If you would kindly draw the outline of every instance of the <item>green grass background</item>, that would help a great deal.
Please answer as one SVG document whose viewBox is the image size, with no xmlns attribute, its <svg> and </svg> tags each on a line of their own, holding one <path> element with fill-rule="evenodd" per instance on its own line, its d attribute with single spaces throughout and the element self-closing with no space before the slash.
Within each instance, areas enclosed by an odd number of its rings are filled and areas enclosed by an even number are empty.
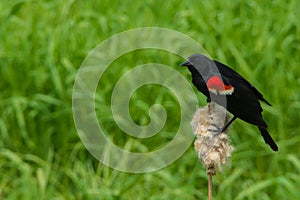
<svg viewBox="0 0 300 200">
<path fill-rule="evenodd" d="M 76 73 L 82 61 L 95 46 L 112 35 L 135 27 L 154 26 L 169 28 L 185 33 L 200 43 L 212 57 L 225 63 L 237 70 L 262 91 L 273 107 L 264 106 L 264 116 L 269 126 L 270 131 L 279 146 L 279 152 L 274 153 L 265 145 L 256 128 L 239 120 L 230 128 L 230 136 L 235 149 L 231 159 L 231 164 L 215 176 L 213 181 L 214 199 L 300 199 L 300 113 L 300 28 L 299 1 L 295 0 L 284 1 L 280 0 L 268 1 L 251 0 L 221 1 L 214 0 L 194 1 L 163 1 L 146 0 L 142 1 L 74 0 L 0 0 L 0 199 L 188 199 L 207 199 L 207 177 L 204 169 L 198 161 L 192 145 L 180 159 L 164 169 L 149 174 L 132 174 L 116 171 L 101 164 L 88 153 L 79 139 L 73 122 L 71 106 L 72 89 Z M 132 67 L 149 61 L 163 63 L 175 68 L 186 77 L 191 78 L 185 69 L 177 67 L 182 60 L 166 53 L 151 51 L 137 51 L 117 60 L 108 71 L 102 82 L 104 89 L 97 92 L 97 111 L 99 119 L 117 145 L 138 151 L 149 151 L 171 140 L 178 125 L 178 103 L 167 90 L 155 85 L 141 88 L 136 92 L 131 101 L 130 108 L 136 122 L 143 125 L 149 123 L 148 110 L 153 103 L 160 103 L 165 106 L 168 112 L 168 120 L 161 134 L 151 139 L 139 140 L 126 136 L 116 127 L 110 112 L 110 93 L 118 77 Z M 202 106 L 205 102 L 204 96 L 198 94 Z"/>
</svg>

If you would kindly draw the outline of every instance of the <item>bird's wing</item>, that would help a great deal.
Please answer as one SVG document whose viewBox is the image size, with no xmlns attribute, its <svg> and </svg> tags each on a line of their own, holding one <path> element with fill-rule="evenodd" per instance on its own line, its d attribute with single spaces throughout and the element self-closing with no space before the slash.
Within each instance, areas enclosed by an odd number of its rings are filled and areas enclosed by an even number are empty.
<svg viewBox="0 0 300 200">
<path fill-rule="evenodd" d="M 226 65 L 214 60 L 215 63 L 222 76 L 224 76 L 223 78 L 227 79 L 228 82 L 230 82 L 228 79 L 228 77 L 232 77 L 230 79 L 237 83 L 246 84 L 256 96 L 259 100 L 263 101 L 270 106 L 272 106 L 271 105 L 256 88 L 243 77 L 232 69 L 227 66 Z M 234 85 L 233 83 L 230 84 Z"/>
</svg>

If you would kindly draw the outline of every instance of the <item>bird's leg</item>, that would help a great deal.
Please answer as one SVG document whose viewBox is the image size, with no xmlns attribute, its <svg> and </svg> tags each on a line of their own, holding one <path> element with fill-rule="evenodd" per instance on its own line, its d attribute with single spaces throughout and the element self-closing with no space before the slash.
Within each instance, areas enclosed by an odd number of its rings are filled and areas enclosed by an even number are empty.
<svg viewBox="0 0 300 200">
<path fill-rule="evenodd" d="M 207 130 L 209 131 L 216 132 L 216 135 L 220 134 L 226 130 L 233 122 L 234 121 L 238 118 L 235 116 L 222 128 L 222 129 L 216 125 L 214 124 L 211 125 L 216 128 L 215 130 L 209 129 Z"/>
<path fill-rule="evenodd" d="M 217 129 L 206 129 L 211 132 L 215 132 L 215 136 L 216 135 L 220 134 L 222 129 L 216 125 L 215 124 L 211 124 L 211 126 L 215 127 Z"/>
<path fill-rule="evenodd" d="M 225 131 L 232 123 L 232 122 L 236 120 L 238 118 L 235 116 L 221 129 L 221 133 Z"/>
</svg>

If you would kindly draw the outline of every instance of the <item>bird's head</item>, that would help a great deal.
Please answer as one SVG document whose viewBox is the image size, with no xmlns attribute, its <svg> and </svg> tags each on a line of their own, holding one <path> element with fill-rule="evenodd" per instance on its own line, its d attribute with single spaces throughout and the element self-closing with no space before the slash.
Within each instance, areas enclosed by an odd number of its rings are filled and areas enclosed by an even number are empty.
<svg viewBox="0 0 300 200">
<path fill-rule="evenodd" d="M 185 62 L 181 64 L 181 66 L 185 66 L 189 68 L 189 69 L 194 68 L 201 74 L 206 74 L 209 70 L 215 66 L 214 61 L 205 56 L 201 54 L 194 54 L 187 58 L 187 60 Z"/>
</svg>

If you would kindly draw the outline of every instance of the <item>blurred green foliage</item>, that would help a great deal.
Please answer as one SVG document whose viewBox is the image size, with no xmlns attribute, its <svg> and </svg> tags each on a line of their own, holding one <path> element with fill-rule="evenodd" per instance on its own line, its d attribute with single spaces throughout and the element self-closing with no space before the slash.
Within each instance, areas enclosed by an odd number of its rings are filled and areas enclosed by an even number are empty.
<svg viewBox="0 0 300 200">
<path fill-rule="evenodd" d="M 231 159 L 231 164 L 214 178 L 214 199 L 300 199 L 300 158 L 299 154 L 300 88 L 300 4 L 298 0 L 278 1 L 239 0 L 233 1 L 204 0 L 200 1 L 167 1 L 163 2 L 151 0 L 137 1 L 55 0 L 0 0 L 0 189 L 0 199 L 192 199 L 205 199 L 207 195 L 207 179 L 205 171 L 198 162 L 192 146 L 182 157 L 171 165 L 159 171 L 147 174 L 131 174 L 119 172 L 102 165 L 87 152 L 79 139 L 74 125 L 71 106 L 72 89 L 76 73 L 83 60 L 96 45 L 114 34 L 136 27 L 155 26 L 168 28 L 185 33 L 203 45 L 212 57 L 225 63 L 237 70 L 253 83 L 274 106 L 264 106 L 264 116 L 269 126 L 270 131 L 279 146 L 279 153 L 274 153 L 264 144 L 256 128 L 239 120 L 231 127 L 230 134 L 232 142 L 236 148 Z M 149 123 L 148 110 L 153 103 L 162 103 L 168 112 L 168 120 L 162 134 L 146 140 L 132 138 L 123 134 L 115 125 L 110 110 L 110 93 L 119 77 L 134 66 L 152 61 L 174 67 L 189 79 L 189 73 L 185 69 L 177 67 L 181 61 L 176 56 L 154 51 L 136 51 L 115 61 L 102 80 L 103 90 L 97 92 L 96 104 L 99 120 L 113 136 L 113 140 L 121 147 L 135 143 L 136 151 L 152 150 L 171 140 L 178 125 L 178 103 L 167 89 L 155 85 L 139 88 L 132 98 L 130 108 L 136 122 L 142 125 Z M 200 102 L 204 104 L 205 98 L 199 93 Z"/>
</svg>

